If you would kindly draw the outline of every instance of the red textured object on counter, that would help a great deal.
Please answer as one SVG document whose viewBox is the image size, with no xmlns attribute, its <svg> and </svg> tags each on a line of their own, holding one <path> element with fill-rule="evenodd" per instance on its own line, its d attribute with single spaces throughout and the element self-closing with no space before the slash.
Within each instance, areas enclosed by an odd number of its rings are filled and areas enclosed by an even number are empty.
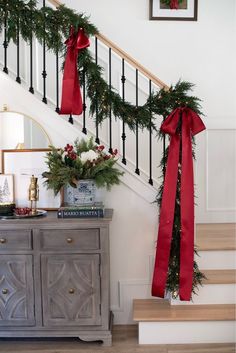
<svg viewBox="0 0 236 353">
<path fill-rule="evenodd" d="M 14 213 L 17 215 L 29 215 L 31 212 L 31 208 L 25 207 L 21 207 L 23 208 L 15 208 Z"/>
</svg>

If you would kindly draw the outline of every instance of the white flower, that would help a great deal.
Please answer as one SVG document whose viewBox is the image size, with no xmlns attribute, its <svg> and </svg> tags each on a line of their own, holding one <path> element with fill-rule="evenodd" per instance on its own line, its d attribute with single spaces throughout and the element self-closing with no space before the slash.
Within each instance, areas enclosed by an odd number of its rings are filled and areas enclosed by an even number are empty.
<svg viewBox="0 0 236 353">
<path fill-rule="evenodd" d="M 91 161 L 96 160 L 99 156 L 95 151 L 91 150 L 90 150 L 86 152 L 82 152 L 80 158 L 82 162 L 82 163 L 86 163 L 88 160 Z"/>
</svg>

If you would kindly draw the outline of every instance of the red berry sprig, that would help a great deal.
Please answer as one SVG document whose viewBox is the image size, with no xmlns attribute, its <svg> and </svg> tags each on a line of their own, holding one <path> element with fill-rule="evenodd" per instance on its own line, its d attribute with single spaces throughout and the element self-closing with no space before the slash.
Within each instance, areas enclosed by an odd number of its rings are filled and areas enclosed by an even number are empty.
<svg viewBox="0 0 236 353">
<path fill-rule="evenodd" d="M 77 158 L 77 154 L 75 152 L 73 148 L 73 145 L 67 144 L 64 149 L 65 152 L 67 152 L 67 157 L 71 159 L 71 160 L 75 160 Z"/>
</svg>

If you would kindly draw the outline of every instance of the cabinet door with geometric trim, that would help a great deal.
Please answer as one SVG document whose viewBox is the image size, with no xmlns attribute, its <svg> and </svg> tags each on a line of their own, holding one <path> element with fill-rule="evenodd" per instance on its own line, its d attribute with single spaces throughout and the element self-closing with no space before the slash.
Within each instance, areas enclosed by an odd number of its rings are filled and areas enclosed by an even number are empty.
<svg viewBox="0 0 236 353">
<path fill-rule="evenodd" d="M 100 300 L 100 271 L 99 264 L 100 254 L 71 254 L 63 255 L 57 255 L 41 255 L 42 288 L 43 310 L 43 322 L 45 326 L 68 326 L 101 325 Z"/>
<path fill-rule="evenodd" d="M 0 326 L 35 326 L 34 301 L 33 276 L 32 255 L 0 255 Z"/>
</svg>

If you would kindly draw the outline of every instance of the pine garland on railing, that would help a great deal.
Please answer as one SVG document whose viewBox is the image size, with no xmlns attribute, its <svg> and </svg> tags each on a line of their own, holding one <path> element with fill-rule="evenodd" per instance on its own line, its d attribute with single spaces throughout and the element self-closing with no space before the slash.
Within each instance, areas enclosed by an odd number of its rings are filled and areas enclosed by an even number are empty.
<svg viewBox="0 0 236 353">
<path fill-rule="evenodd" d="M 138 107 L 122 99 L 119 94 L 114 88 L 110 88 L 108 83 L 102 78 L 103 68 L 95 63 L 89 51 L 88 49 L 83 49 L 78 57 L 78 67 L 81 85 L 83 84 L 83 70 L 85 72 L 87 95 L 91 102 L 90 107 L 90 113 L 93 117 L 97 109 L 97 121 L 100 123 L 108 117 L 110 108 L 115 118 L 119 118 L 133 130 L 136 128 L 136 123 L 141 129 L 150 127 L 150 115 L 152 116 L 151 125 L 155 130 L 154 115 L 156 114 L 166 117 L 173 109 L 179 106 L 188 106 L 196 112 L 200 113 L 199 99 L 192 96 L 188 96 L 188 92 L 193 85 L 187 82 L 178 82 L 175 86 L 171 86 L 169 90 L 163 88 L 158 92 L 150 97 L 144 105 Z M 84 28 L 85 32 L 89 37 L 98 34 L 98 29 L 89 21 L 88 17 L 83 14 L 78 14 L 73 10 L 62 5 L 54 9 L 50 7 L 37 8 L 37 0 L 30 0 L 26 2 L 22 0 L 0 0 L 0 30 L 3 30 L 6 17 L 8 29 L 7 34 L 8 42 L 12 39 L 15 43 L 17 37 L 18 23 L 22 38 L 29 43 L 33 33 L 40 43 L 44 40 L 48 49 L 65 55 L 65 49 L 64 40 L 68 38 L 71 25 L 77 28 Z"/>
<path fill-rule="evenodd" d="M 96 64 L 89 51 L 88 49 L 83 49 L 78 57 L 78 67 L 81 85 L 83 85 L 83 75 L 86 79 L 86 88 L 87 96 L 90 100 L 90 112 L 92 116 L 96 113 L 97 122 L 102 123 L 109 115 L 110 108 L 115 118 L 121 119 L 131 130 L 135 130 L 137 123 L 140 128 L 150 128 L 157 129 L 154 123 L 154 119 L 155 115 L 160 115 L 164 120 L 176 107 L 188 107 L 198 114 L 201 114 L 201 110 L 200 101 L 197 97 L 188 95 L 193 86 L 191 83 L 180 81 L 174 86 L 172 86 L 167 90 L 163 88 L 156 92 L 151 94 L 144 105 L 137 107 L 128 102 L 123 100 L 114 88 L 110 88 L 106 81 L 102 78 L 103 68 Z M 70 26 L 74 26 L 74 28 L 83 28 L 85 32 L 89 37 L 98 34 L 97 28 L 89 21 L 88 17 L 83 14 L 78 14 L 74 11 L 62 5 L 55 9 L 49 7 L 37 8 L 37 0 L 31 0 L 27 1 L 19 0 L 0 0 L 0 31 L 4 30 L 4 24 L 7 19 L 7 40 L 16 42 L 19 24 L 20 34 L 25 41 L 29 43 L 31 39 L 32 33 L 41 43 L 45 40 L 46 47 L 56 53 L 58 52 L 64 56 L 65 54 L 65 48 L 64 41 L 69 35 Z M 180 225 L 179 192 L 177 192 L 175 218 L 174 222 L 173 237 L 169 267 L 167 287 L 172 293 L 173 296 L 178 293 L 179 254 Z M 193 294 L 197 286 L 201 283 L 204 276 L 199 270 L 195 261 L 194 265 Z M 164 176 L 168 151 L 166 151 L 161 162 L 162 171 Z M 163 188 L 162 184 L 157 197 L 157 202 L 160 206 Z M 162 139 L 162 133 L 158 133 Z"/>
</svg>

